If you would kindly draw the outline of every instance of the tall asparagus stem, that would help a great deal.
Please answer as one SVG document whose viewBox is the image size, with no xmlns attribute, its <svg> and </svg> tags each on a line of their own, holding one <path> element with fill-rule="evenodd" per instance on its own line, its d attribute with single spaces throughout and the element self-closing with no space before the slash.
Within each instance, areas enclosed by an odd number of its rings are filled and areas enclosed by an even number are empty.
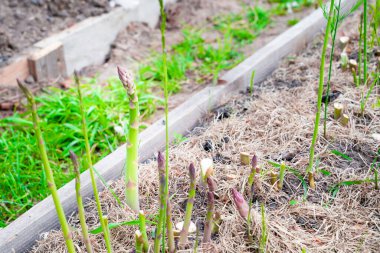
<svg viewBox="0 0 380 253">
<path fill-rule="evenodd" d="M 367 84 L 367 78 L 368 80 L 367 74 L 368 70 L 367 67 L 367 9 L 368 3 L 367 5 L 367 0 L 364 0 L 363 3 L 363 27 L 363 50 L 363 83 L 366 84 Z"/>
<path fill-rule="evenodd" d="M 322 50 L 320 69 L 320 73 L 318 93 L 317 108 L 313 135 L 310 150 L 309 161 L 309 165 L 306 171 L 308 175 L 309 179 L 309 184 L 312 189 L 315 189 L 315 184 L 313 172 L 314 162 L 315 146 L 318 134 L 320 117 L 322 100 L 323 91 L 324 75 L 324 69 L 325 63 L 326 53 L 329 37 L 330 29 L 334 8 L 334 0 L 331 0 L 330 5 L 329 14 L 325 33 L 324 42 Z"/>
<path fill-rule="evenodd" d="M 336 36 L 338 28 L 340 16 L 340 12 L 341 0 L 339 0 L 339 3 L 337 8 L 335 9 L 334 7 L 333 21 L 335 22 L 333 27 L 332 34 L 332 44 L 330 52 L 329 63 L 328 75 L 327 86 L 326 98 L 324 106 L 324 124 L 323 133 L 325 138 L 327 138 L 327 113 L 328 103 L 330 102 L 328 98 L 329 98 L 330 93 L 331 81 L 332 69 L 335 46 L 335 44 Z"/>
<path fill-rule="evenodd" d="M 76 199 L 77 201 L 79 218 L 82 230 L 82 234 L 84 243 L 87 251 L 88 253 L 92 253 L 93 251 L 90 240 L 89 239 L 88 228 L 86 223 L 85 214 L 82 198 L 80 191 L 80 175 L 79 164 L 78 159 L 76 155 L 73 151 L 69 151 L 71 160 L 73 164 L 75 176 L 75 181 Z"/>
<path fill-rule="evenodd" d="M 140 223 L 139 225 L 140 231 L 142 235 L 143 245 L 143 250 L 144 252 L 148 252 L 149 250 L 149 246 L 147 234 L 146 227 L 146 218 L 144 212 L 145 211 L 140 210 L 139 213 L 139 219 Z"/>
<path fill-rule="evenodd" d="M 160 32 L 161 30 L 162 54 L 163 73 L 164 95 L 165 119 L 165 176 L 166 180 L 165 181 L 165 197 L 168 198 L 169 186 L 168 184 L 169 180 L 169 120 L 168 116 L 169 112 L 168 105 L 169 96 L 168 89 L 168 79 L 167 62 L 166 41 L 165 37 L 166 23 L 166 14 L 164 8 L 164 4 L 163 0 L 159 0 L 161 19 L 161 27 Z M 161 227 L 163 236 L 162 239 L 162 246 L 163 252 L 165 249 L 165 229 Z M 164 211 L 159 215 L 166 216 L 166 201 L 164 201 Z M 159 217 L 159 220 L 165 221 L 165 217 Z M 158 250 L 155 245 L 155 253 Z"/>
<path fill-rule="evenodd" d="M 215 204 L 214 193 L 209 191 L 207 195 L 207 211 L 205 223 L 204 232 L 203 243 L 209 243 L 211 240 L 212 229 L 213 223 L 213 217 L 215 206 Z"/>
<path fill-rule="evenodd" d="M 112 253 L 112 247 L 110 242 L 110 238 L 111 238 L 109 226 L 108 217 L 109 216 L 105 215 L 103 216 L 102 217 L 102 221 L 104 225 L 104 234 L 105 238 L 109 239 L 107 240 L 106 241 L 106 247 L 108 251 L 108 247 Z M 107 242 L 109 242 L 109 245 L 107 245 Z"/>
<path fill-rule="evenodd" d="M 362 75 L 361 77 L 362 71 L 362 50 L 363 32 L 363 14 L 362 12 L 360 16 L 359 29 L 359 34 L 358 51 L 358 68 L 357 72 L 358 76 L 356 80 L 356 85 L 357 87 L 361 85 L 362 83 Z"/>
<path fill-rule="evenodd" d="M 192 162 L 189 167 L 189 172 L 190 184 L 188 198 L 186 206 L 186 210 L 185 214 L 184 223 L 183 227 L 180 233 L 180 237 L 179 242 L 180 245 L 186 243 L 187 239 L 188 232 L 191 221 L 192 211 L 195 198 L 196 177 L 194 164 Z"/>
<path fill-rule="evenodd" d="M 167 227 L 168 243 L 168 253 L 173 253 L 175 252 L 175 248 L 174 235 L 172 219 L 171 212 L 172 212 L 170 203 L 168 198 L 167 197 L 166 220 Z"/>
<path fill-rule="evenodd" d="M 165 175 L 165 159 L 162 154 L 161 152 L 158 152 L 157 160 L 158 166 L 159 182 L 160 204 L 159 214 L 159 218 L 156 229 L 156 233 L 154 243 L 154 251 L 155 253 L 159 253 L 160 251 L 160 243 L 163 236 L 163 227 L 165 219 L 164 212 L 165 214 L 165 204 L 166 200 L 165 189 L 166 180 Z"/>
<path fill-rule="evenodd" d="M 118 72 L 119 78 L 127 92 L 129 99 L 129 127 L 128 132 L 127 153 L 126 170 L 125 174 L 126 190 L 126 202 L 129 207 L 136 212 L 140 211 L 139 206 L 138 179 L 138 147 L 139 143 L 138 139 L 139 129 L 139 108 L 137 92 L 136 86 L 133 80 L 132 75 L 125 70 L 118 66 Z"/>
<path fill-rule="evenodd" d="M 33 95 L 30 90 L 26 87 L 22 81 L 17 80 L 19 86 L 22 91 L 26 97 L 31 108 L 33 124 L 40 155 L 42 161 L 48 187 L 52 195 L 53 200 L 61 227 L 68 251 L 70 253 L 75 253 L 75 250 L 71 235 L 71 232 L 66 219 L 64 211 L 59 198 L 56 186 L 51 168 L 49 162 L 46 149 L 43 138 L 39 123 L 39 119 L 37 113 L 37 108 L 35 100 Z"/>
<path fill-rule="evenodd" d="M 103 217 L 103 214 L 99 197 L 99 193 L 97 187 L 94 170 L 93 168 L 91 154 L 91 150 L 88 138 L 86 120 L 85 115 L 85 111 L 83 103 L 83 99 L 80 86 L 79 75 L 74 71 L 74 77 L 77 88 L 79 103 L 81 117 L 82 125 L 82 132 L 84 139 L 85 143 L 86 157 L 85 155 L 87 165 L 89 170 L 93 190 L 97 208 L 97 210 L 105 241 L 107 249 L 107 253 L 111 253 L 112 251 L 110 239 L 107 235 Z"/>
</svg>

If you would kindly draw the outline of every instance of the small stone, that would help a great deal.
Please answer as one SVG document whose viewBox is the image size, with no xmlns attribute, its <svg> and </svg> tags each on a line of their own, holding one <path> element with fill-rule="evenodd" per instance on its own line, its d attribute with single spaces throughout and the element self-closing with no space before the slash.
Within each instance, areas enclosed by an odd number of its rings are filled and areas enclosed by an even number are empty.
<svg viewBox="0 0 380 253">
<path fill-rule="evenodd" d="M 373 139 L 379 142 L 380 142 L 380 134 L 376 133 L 375 133 L 371 135 Z"/>
<path fill-rule="evenodd" d="M 339 48 L 342 50 L 346 47 L 350 39 L 348 36 L 343 36 L 339 38 Z"/>
</svg>

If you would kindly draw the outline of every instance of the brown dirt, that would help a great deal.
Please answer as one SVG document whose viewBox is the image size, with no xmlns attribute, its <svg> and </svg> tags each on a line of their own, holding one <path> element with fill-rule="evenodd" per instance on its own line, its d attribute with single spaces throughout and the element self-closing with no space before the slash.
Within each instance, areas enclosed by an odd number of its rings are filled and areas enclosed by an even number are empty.
<svg viewBox="0 0 380 253">
<path fill-rule="evenodd" d="M 256 252 L 262 227 L 259 203 L 265 204 L 268 233 L 267 252 L 300 252 L 303 247 L 309 252 L 377 252 L 380 247 L 380 195 L 372 183 L 342 187 L 336 197 L 332 199 L 329 189 L 340 181 L 363 179 L 374 176 L 369 169 L 380 143 L 371 136 L 380 131 L 380 110 L 371 106 L 377 101 L 380 91 L 379 87 L 375 88 L 368 101 L 365 117 L 356 115 L 363 87 L 355 88 L 350 73 L 342 71 L 339 62 L 334 62 L 332 79 L 335 89 L 343 93 L 333 102 L 341 102 L 345 107 L 344 111 L 350 118 L 349 125 L 345 127 L 332 118 L 332 102 L 328 108 L 329 116 L 327 120 L 328 134 L 326 140 L 322 135 L 322 124 L 316 146 L 316 157 L 320 160 L 318 168 L 331 171 L 331 176 L 325 176 L 320 173 L 316 176 L 317 189 L 313 190 L 309 189 L 306 200 L 302 200 L 303 189 L 299 180 L 291 172 L 286 173 L 284 191 L 278 191 L 269 183 L 269 174 L 273 167 L 268 164 L 267 160 L 285 161 L 287 165 L 297 169 L 303 173 L 308 164 L 308 157 L 315 115 L 321 43 L 319 38 L 301 55 L 291 61 L 285 60 L 280 68 L 276 71 L 264 82 L 256 86 L 253 97 L 242 94 L 232 100 L 205 119 L 203 123 L 192 132 L 185 142 L 172 146 L 170 150 L 170 193 L 172 197 L 173 215 L 175 224 L 183 219 L 185 202 L 187 197 L 188 185 L 187 165 L 191 162 L 195 163 L 198 174 L 200 160 L 207 157 L 214 158 L 215 164 L 215 179 L 218 186 L 216 192 L 216 208 L 222 215 L 223 220 L 218 234 L 212 238 L 212 244 L 200 246 L 203 252 Z M 239 154 L 243 151 L 258 155 L 261 172 L 255 191 L 255 200 L 252 213 L 253 219 L 252 229 L 255 243 L 247 243 L 245 223 L 236 211 L 230 192 L 230 188 L 236 188 L 247 197 L 248 191 L 246 187 L 250 168 L 240 165 Z M 158 178 L 155 159 L 140 165 L 140 182 L 141 206 L 147 215 L 156 215 L 158 207 Z M 137 217 L 128 208 L 120 207 L 108 191 L 104 191 L 100 195 L 104 211 L 113 222 L 132 220 Z M 111 230 L 114 252 L 132 252 L 134 241 L 133 235 L 136 228 L 124 226 Z M 64 252 L 64 241 L 60 231 L 52 231 L 42 235 L 41 240 L 31 252 Z M 192 220 L 203 223 L 206 211 L 205 188 L 198 184 Z M 86 206 L 88 223 L 91 229 L 99 225 L 94 201 L 90 199 Z M 78 219 L 75 214 L 71 216 L 70 222 L 75 229 L 73 233 L 75 244 L 83 250 Z M 358 36 L 347 28 L 358 20 L 356 15 L 342 30 L 351 37 L 350 49 L 354 52 Z M 110 184 L 122 201 L 125 197 L 123 179 Z M 101 235 L 90 237 L 96 252 L 105 252 Z M 349 155 L 353 161 L 347 161 L 331 153 L 334 148 Z M 194 242 L 194 236 L 190 236 L 189 248 Z M 289 204 L 289 200 L 296 200 L 297 204 L 293 206 Z M 185 249 L 177 252 L 192 252 Z M 154 227 L 148 227 L 150 233 Z"/>
<path fill-rule="evenodd" d="M 6 65 L 11 57 L 17 53 L 26 49 L 38 41 L 55 32 L 60 31 L 73 25 L 77 22 L 91 16 L 96 16 L 108 12 L 110 8 L 107 0 L 17 0 L 2 0 L 0 3 L 0 67 Z"/>
</svg>

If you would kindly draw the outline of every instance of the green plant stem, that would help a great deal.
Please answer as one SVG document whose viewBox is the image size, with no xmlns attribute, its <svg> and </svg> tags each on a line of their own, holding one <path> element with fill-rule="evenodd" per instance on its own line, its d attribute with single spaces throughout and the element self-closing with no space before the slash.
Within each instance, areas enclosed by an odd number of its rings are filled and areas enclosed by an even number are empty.
<svg viewBox="0 0 380 253">
<path fill-rule="evenodd" d="M 332 17 L 333 12 L 334 8 L 334 0 L 331 0 L 330 5 L 328 20 L 327 22 L 325 34 L 323 46 L 321 58 L 320 73 L 318 93 L 317 108 L 314 129 L 311 146 L 310 145 L 309 165 L 306 171 L 310 177 L 314 178 L 313 174 L 312 174 L 314 162 L 315 146 L 318 134 L 319 125 L 321 109 L 323 91 L 324 75 L 324 70 L 326 54 L 329 36 Z M 315 189 L 315 184 L 310 184 L 310 181 L 309 183 L 311 188 Z M 314 181 L 313 179 L 312 182 Z"/>
<path fill-rule="evenodd" d="M 368 90 L 366 95 L 364 97 L 364 91 L 362 91 L 362 97 L 360 103 L 361 115 L 364 116 L 365 108 L 370 95 L 371 95 L 372 92 L 379 79 L 379 76 L 377 76 L 375 80 L 373 80 Z M 364 87 L 363 88 L 364 90 Z"/>
<path fill-rule="evenodd" d="M 168 196 L 169 188 L 168 182 L 169 180 L 169 120 L 168 116 L 169 112 L 168 105 L 169 98 L 168 89 L 168 79 L 167 62 L 166 41 L 165 37 L 166 23 L 166 14 L 164 8 L 164 4 L 163 0 L 159 0 L 161 19 L 161 25 L 160 29 L 161 33 L 162 51 L 162 69 L 163 73 L 164 93 L 164 97 L 165 119 L 165 180 L 165 188 L 164 190 L 166 199 Z M 165 249 L 165 230 L 166 229 L 162 228 L 162 246 L 163 252 Z M 162 221 L 165 221 L 166 210 L 167 208 L 166 203 L 167 203 L 165 199 L 164 203 L 164 209 L 162 213 L 159 214 L 163 216 Z M 155 252 L 157 252 L 158 248 L 157 250 L 155 246 Z"/>
<path fill-rule="evenodd" d="M 166 223 L 167 227 L 168 243 L 168 253 L 173 253 L 175 252 L 175 248 L 174 233 L 173 228 L 172 217 L 171 212 L 172 212 L 169 200 L 167 197 L 167 202 L 166 207 L 167 205 L 166 212 Z"/>
<path fill-rule="evenodd" d="M 281 163 L 281 164 L 279 176 L 278 189 L 281 190 L 282 190 L 283 186 L 284 178 L 285 176 L 286 166 L 284 162 Z"/>
<path fill-rule="evenodd" d="M 324 109 L 324 126 L 323 133 L 325 138 L 327 138 L 327 112 L 329 100 L 331 81 L 332 69 L 333 61 L 335 46 L 336 35 L 337 33 L 339 23 L 340 13 L 341 0 L 339 0 L 339 3 L 337 8 L 335 9 L 334 7 L 334 11 L 333 20 L 335 21 L 332 32 L 332 46 L 330 51 L 329 64 L 328 76 L 327 85 L 327 90 L 326 95 L 327 99 L 325 100 Z"/>
<path fill-rule="evenodd" d="M 149 244 L 147 235 L 146 226 L 146 218 L 144 212 L 145 211 L 140 210 L 139 213 L 139 220 L 140 224 L 139 225 L 140 231 L 142 235 L 143 245 L 143 250 L 144 252 L 148 252 L 149 250 Z"/>
<path fill-rule="evenodd" d="M 69 150 L 71 160 L 72 160 L 74 168 L 75 178 L 75 183 L 76 197 L 78 208 L 78 212 L 80 223 L 82 230 L 83 241 L 85 245 L 86 249 L 88 253 L 92 253 L 93 251 L 89 237 L 88 228 L 86 223 L 85 214 L 82 198 L 80 191 L 81 186 L 80 179 L 80 175 L 79 164 L 78 159 L 74 152 L 70 151 Z"/>
<path fill-rule="evenodd" d="M 99 218 L 102 228 L 104 236 L 107 249 L 107 253 L 111 253 L 112 251 L 110 240 L 106 235 L 106 228 L 104 223 L 103 214 L 99 197 L 99 194 L 96 182 L 95 175 L 92 163 L 91 150 L 88 137 L 86 120 L 85 115 L 85 111 L 83 103 L 83 99 L 81 91 L 80 83 L 78 74 L 74 71 L 74 77 L 77 88 L 79 103 L 81 117 L 82 129 L 82 133 L 84 138 L 86 154 L 86 161 L 90 174 L 91 181 L 95 199 Z"/>
<path fill-rule="evenodd" d="M 367 64 L 367 9 L 368 3 L 367 5 L 367 0 L 364 0 L 363 3 L 364 7 L 363 5 L 363 34 L 364 32 L 363 39 L 363 83 L 366 84 L 367 82 L 367 71 L 368 73 Z"/>
<path fill-rule="evenodd" d="M 255 73 L 255 70 L 253 70 L 251 75 L 250 82 L 250 96 L 254 95 L 253 94 L 254 82 Z"/>
<path fill-rule="evenodd" d="M 135 233 L 135 253 L 142 253 L 144 249 L 143 242 L 143 236 L 142 234 L 138 229 Z"/>
<path fill-rule="evenodd" d="M 266 221 L 265 214 L 265 209 L 263 204 L 261 202 L 261 218 L 262 222 L 261 235 L 260 239 L 259 252 L 262 253 L 266 252 L 266 245 L 268 237 Z"/>
<path fill-rule="evenodd" d="M 196 186 L 196 181 L 195 168 L 192 162 L 189 167 L 189 172 L 190 184 L 187 203 L 186 205 L 186 209 L 183 227 L 180 233 L 179 245 L 184 244 L 187 242 L 187 237 L 189 228 L 191 221 L 192 212 L 193 206 L 195 200 Z"/>
<path fill-rule="evenodd" d="M 46 149 L 43 138 L 41 130 L 39 124 L 39 119 L 37 113 L 37 108 L 35 100 L 33 95 L 29 89 L 19 80 L 17 80 L 19 86 L 22 91 L 25 95 L 31 108 L 33 124 L 34 129 L 37 143 L 38 144 L 40 156 L 42 161 L 48 187 L 52 195 L 53 200 L 61 227 L 66 244 L 68 252 L 71 253 L 75 253 L 75 250 L 71 235 L 71 232 L 67 222 L 63 208 L 60 202 L 59 196 L 57 190 L 53 175 L 49 162 Z"/>
<path fill-rule="evenodd" d="M 208 192 L 207 199 L 208 200 L 207 205 L 207 211 L 205 223 L 204 232 L 203 243 L 209 243 L 211 240 L 212 229 L 213 221 L 213 217 L 215 206 L 214 192 Z"/>
<path fill-rule="evenodd" d="M 111 238 L 109 226 L 108 216 L 104 215 L 103 217 L 102 215 L 102 221 L 104 225 L 104 235 L 106 239 L 107 237 L 106 243 L 106 247 L 108 251 L 109 248 L 112 253 L 112 247 L 110 238 Z"/>
<path fill-rule="evenodd" d="M 362 76 L 361 78 L 362 70 L 362 49 L 363 31 L 363 16 L 361 13 L 360 17 L 359 28 L 359 34 L 358 51 L 358 67 L 357 74 L 358 76 L 356 80 L 357 81 L 356 86 L 359 87 L 362 82 Z"/>
<path fill-rule="evenodd" d="M 125 179 L 126 187 L 126 203 L 133 211 L 138 212 L 139 210 L 139 204 L 138 181 L 138 149 L 139 143 L 138 139 L 139 129 L 139 106 L 138 102 L 137 89 L 133 79 L 132 75 L 122 68 L 118 67 L 118 71 L 119 77 L 123 85 L 127 92 L 129 100 L 129 120 L 128 131 L 127 152 Z"/>
<path fill-rule="evenodd" d="M 156 231 L 154 243 L 154 251 L 155 253 L 159 253 L 160 251 L 160 243 L 162 239 L 163 235 L 163 231 L 165 218 L 164 211 L 165 213 L 165 203 L 166 199 L 165 190 L 165 180 L 166 182 L 165 173 L 165 159 L 160 151 L 159 153 L 158 151 L 157 162 L 158 166 L 159 182 L 159 196 L 160 200 L 159 215 Z"/>
</svg>

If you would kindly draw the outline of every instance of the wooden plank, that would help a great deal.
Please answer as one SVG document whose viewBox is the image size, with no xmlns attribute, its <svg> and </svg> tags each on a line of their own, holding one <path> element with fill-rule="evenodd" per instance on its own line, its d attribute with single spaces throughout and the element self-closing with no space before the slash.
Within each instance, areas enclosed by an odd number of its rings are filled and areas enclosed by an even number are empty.
<svg viewBox="0 0 380 253">
<path fill-rule="evenodd" d="M 56 79 L 60 77 L 66 77 L 66 65 L 64 57 L 63 45 L 59 42 L 55 42 L 42 49 L 36 51 L 32 53 L 32 54 L 28 59 L 28 63 L 30 72 L 33 76 L 36 81 L 46 81 Z"/>
<path fill-rule="evenodd" d="M 0 69 L 0 88 L 5 87 L 12 87 L 17 86 L 17 82 L 16 79 L 26 79 L 29 75 L 29 71 L 27 58 L 26 56 L 22 56 L 17 59 L 16 59 L 10 64 Z"/>
<path fill-rule="evenodd" d="M 322 13 L 318 10 L 281 35 L 223 76 L 227 84 L 207 87 L 194 95 L 181 105 L 169 113 L 170 140 L 173 140 L 173 133 L 185 134 L 193 128 L 205 113 L 219 105 L 226 99 L 249 86 L 249 81 L 252 69 L 256 71 L 255 82 L 263 81 L 278 65 L 283 57 L 291 53 L 297 53 L 321 31 L 325 23 Z M 48 231 L 59 226 L 52 199 L 48 197 L 21 216 L 7 227 L 0 231 L 0 252 L 23 252 L 32 246 L 41 233 Z M 141 161 L 151 158 L 155 152 L 163 148 L 165 144 L 165 133 L 164 120 L 160 119 L 141 133 L 140 138 L 141 142 L 139 152 Z M 125 144 L 97 163 L 95 167 L 105 180 L 113 180 L 120 177 L 125 163 Z M 65 211 L 68 215 L 76 209 L 74 180 L 58 190 Z M 93 195 L 88 171 L 81 174 L 82 186 L 81 191 L 83 197 L 89 197 Z M 355 0 L 344 0 L 342 4 L 344 12 L 354 4 Z M 99 189 L 103 190 L 103 186 L 98 182 Z"/>
</svg>

